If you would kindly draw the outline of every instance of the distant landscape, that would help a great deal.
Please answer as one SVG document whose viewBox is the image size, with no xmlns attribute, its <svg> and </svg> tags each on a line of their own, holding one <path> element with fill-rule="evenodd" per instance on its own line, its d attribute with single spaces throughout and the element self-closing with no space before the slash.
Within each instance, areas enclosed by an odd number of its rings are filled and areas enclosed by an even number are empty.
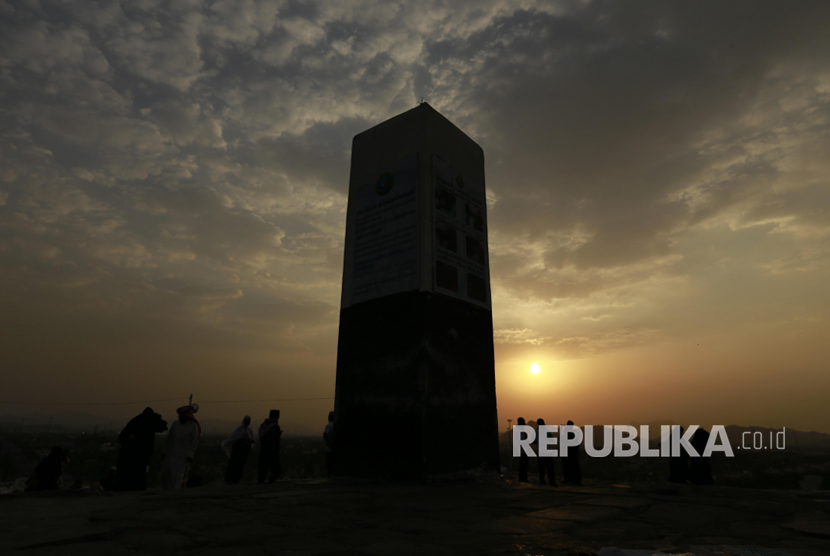
<svg viewBox="0 0 830 556">
<path fill-rule="evenodd" d="M 53 418 L 53 422 L 27 423 L 25 418 L 11 417 L 0 418 L 0 482 L 5 491 L 12 489 L 15 483 L 30 475 L 41 458 L 48 453 L 50 446 L 59 445 L 70 448 L 70 462 L 63 478 L 63 485 L 91 488 L 116 464 L 118 449 L 118 433 L 124 423 L 101 419 L 85 414 L 72 414 L 73 419 Z M 830 435 L 816 432 L 806 432 L 787 429 L 785 450 L 735 450 L 735 458 L 729 458 L 715 453 L 710 461 L 716 485 L 752 488 L 830 490 Z M 660 484 L 667 480 L 669 464 L 662 458 L 589 458 L 582 452 L 580 458 L 584 482 L 603 481 Z M 287 432 L 282 443 L 282 461 L 286 479 L 318 478 L 325 476 L 324 443 L 320 436 L 292 435 Z M 194 459 L 194 471 L 200 474 L 205 483 L 222 482 L 228 459 L 220 445 L 235 424 L 218 422 L 207 426 Z M 733 448 L 739 447 L 743 433 L 761 433 L 765 439 L 779 431 L 758 427 L 730 425 L 725 428 Z M 519 464 L 510 457 L 509 437 L 506 432 L 500 435 L 502 473 L 509 478 L 514 477 Z M 157 435 L 150 476 L 151 484 L 157 484 L 161 454 L 166 436 Z M 256 459 L 255 452 L 248 462 L 242 481 L 255 481 Z M 535 480 L 536 465 L 531 462 L 531 481 Z M 561 462 L 556 462 L 556 473 L 561 478 Z M 656 447 L 658 441 L 653 438 L 651 444 Z M 660 424 L 651 424 L 658 431 Z"/>
<path fill-rule="evenodd" d="M 76 411 L 62 411 L 47 415 L 42 413 L 10 414 L 0 414 L 0 431 L 17 431 L 45 432 L 50 431 L 80 432 L 107 431 L 120 432 L 129 420 L 144 409 L 143 405 L 132 411 L 124 412 L 122 417 L 105 417 L 91 413 Z M 204 432 L 208 434 L 227 435 L 241 422 L 209 418 L 205 414 L 209 412 L 203 411 L 197 415 Z M 298 426 L 289 422 L 282 422 L 281 425 L 286 434 L 294 436 L 314 436 L 319 432 L 304 426 Z M 175 418 L 175 406 L 164 407 L 151 404 L 152 408 L 162 414 L 162 418 L 169 422 Z M 253 422 L 257 425 L 264 419 L 265 415 L 252 414 Z M 321 414 L 320 435 L 326 422 L 326 412 Z M 240 413 L 240 421 L 245 411 Z M 282 421 L 287 421 L 285 414 Z"/>
</svg>

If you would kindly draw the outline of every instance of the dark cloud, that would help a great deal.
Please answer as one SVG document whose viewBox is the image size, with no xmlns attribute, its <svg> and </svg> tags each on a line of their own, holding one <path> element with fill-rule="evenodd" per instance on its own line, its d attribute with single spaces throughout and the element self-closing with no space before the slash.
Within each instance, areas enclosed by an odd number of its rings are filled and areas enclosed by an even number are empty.
<svg viewBox="0 0 830 556">
<path fill-rule="evenodd" d="M 826 326 L 826 292 L 819 285 L 828 273 L 828 124 L 830 120 L 830 5 L 826 2 L 522 2 L 503 0 L 411 3 L 191 0 L 139 3 L 0 0 L 0 306 L 5 327 L 60 343 L 63 355 L 79 370 L 88 351 L 117 345 L 152 365 L 153 356 L 182 362 L 204 345 L 266 378 L 273 361 L 286 359 L 312 377 L 305 381 L 279 366 L 297 385 L 332 384 L 351 138 L 357 133 L 413 106 L 422 96 L 480 143 L 486 152 L 491 266 L 500 365 L 534 349 L 561 358 L 581 358 L 651 346 L 722 325 L 742 330 L 757 321 L 776 327 L 788 319 L 816 329 Z M 61 363 L 58 355 L 37 359 L 45 377 Z M 25 367 L 27 350 L 16 350 L 16 364 Z M 730 307 L 729 317 L 715 318 L 718 307 Z M 65 337 L 89 349 L 73 351 Z M 102 368 L 116 359 L 108 355 L 98 360 Z M 781 293 L 797 286 L 800 296 Z"/>
<path fill-rule="evenodd" d="M 255 150 L 261 165 L 285 173 L 291 181 L 330 187 L 343 195 L 347 195 L 351 140 L 353 136 L 369 127 L 365 120 L 344 118 L 336 123 L 316 123 L 300 135 L 285 134 L 277 138 L 262 138 L 256 143 Z"/>
</svg>

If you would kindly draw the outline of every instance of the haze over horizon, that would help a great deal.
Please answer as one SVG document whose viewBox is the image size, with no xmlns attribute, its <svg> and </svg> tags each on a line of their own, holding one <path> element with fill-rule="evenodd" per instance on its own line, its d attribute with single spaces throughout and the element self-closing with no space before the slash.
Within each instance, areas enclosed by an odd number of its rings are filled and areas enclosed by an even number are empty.
<svg viewBox="0 0 830 556">
<path fill-rule="evenodd" d="M 0 0 L 0 361 L 3 402 L 96 403 L 195 397 L 193 401 L 333 398 L 351 137 L 426 100 L 485 150 L 499 429 L 516 417 L 582 424 L 621 424 L 668 420 L 680 423 L 753 425 L 830 433 L 830 414 L 824 409 L 830 386 L 830 186 L 830 2 L 648 2 L 496 0 L 458 3 L 148 0 L 134 3 Z M 284 429 L 321 430 L 334 400 L 300 402 L 202 405 L 198 417 L 235 422 L 248 413 L 258 422 L 272 405 L 281 409 Z M 89 408 L 0 405 L 0 414 L 78 410 L 122 419 L 140 412 L 144 406 Z M 170 421 L 177 404 L 150 404 Z"/>
</svg>

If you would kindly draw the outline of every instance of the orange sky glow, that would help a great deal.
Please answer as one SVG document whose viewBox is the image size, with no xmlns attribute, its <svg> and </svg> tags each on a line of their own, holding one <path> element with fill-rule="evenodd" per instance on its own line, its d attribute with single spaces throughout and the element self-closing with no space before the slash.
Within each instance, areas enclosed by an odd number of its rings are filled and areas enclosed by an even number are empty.
<svg viewBox="0 0 830 556">
<path fill-rule="evenodd" d="M 426 100 L 484 148 L 499 425 L 518 417 L 581 425 L 663 422 L 781 427 L 830 433 L 830 166 L 830 2 L 758 2 L 740 11 L 718 2 L 654 2 L 647 11 L 626 3 L 489 0 L 447 10 L 442 3 L 405 3 L 392 11 L 383 3 L 248 2 L 223 13 L 220 3 L 182 2 L 101 8 L 71 0 L 58 6 L 0 2 L 0 416 L 41 420 L 65 412 L 87 412 L 117 428 L 149 404 L 169 420 L 192 393 L 201 418 L 223 433 L 248 413 L 259 422 L 271 407 L 281 408 L 283 429 L 292 434 L 321 434 L 333 403 L 351 137 Z"/>
</svg>

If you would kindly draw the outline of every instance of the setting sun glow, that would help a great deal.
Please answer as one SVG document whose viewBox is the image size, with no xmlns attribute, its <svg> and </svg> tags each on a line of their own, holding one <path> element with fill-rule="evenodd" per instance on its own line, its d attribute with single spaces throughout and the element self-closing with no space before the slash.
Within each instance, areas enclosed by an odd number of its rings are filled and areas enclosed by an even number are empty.
<svg viewBox="0 0 830 556">
<path fill-rule="evenodd" d="M 538 364 L 534 362 L 531 367 L 530 369 L 531 373 L 535 375 L 540 373 L 540 368 Z"/>
</svg>

